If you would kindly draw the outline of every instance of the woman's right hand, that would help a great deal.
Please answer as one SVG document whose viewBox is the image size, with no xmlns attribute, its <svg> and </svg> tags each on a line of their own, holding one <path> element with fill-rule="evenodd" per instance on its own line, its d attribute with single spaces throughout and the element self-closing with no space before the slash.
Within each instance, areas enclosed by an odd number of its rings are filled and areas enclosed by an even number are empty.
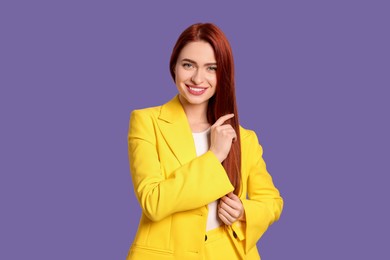
<svg viewBox="0 0 390 260">
<path fill-rule="evenodd" d="M 222 124 L 227 120 L 235 116 L 232 114 L 228 114 L 223 116 L 222 116 L 211 126 L 210 141 L 210 150 L 214 153 L 221 163 L 225 160 L 230 150 L 232 143 L 236 140 L 237 136 L 235 131 L 233 127 L 229 124 Z"/>
</svg>

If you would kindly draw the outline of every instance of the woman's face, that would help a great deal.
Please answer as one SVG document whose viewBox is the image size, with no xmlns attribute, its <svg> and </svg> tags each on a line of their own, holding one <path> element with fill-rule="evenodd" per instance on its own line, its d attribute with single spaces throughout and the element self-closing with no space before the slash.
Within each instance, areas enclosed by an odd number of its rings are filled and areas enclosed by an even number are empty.
<svg viewBox="0 0 390 260">
<path fill-rule="evenodd" d="M 209 99 L 215 94 L 217 81 L 216 71 L 217 67 L 216 61 L 213 49 L 211 45 L 204 41 L 189 42 L 181 51 L 177 60 L 175 67 L 175 80 L 179 93 L 180 99 L 183 105 L 189 104 L 196 105 L 207 105 Z"/>
</svg>

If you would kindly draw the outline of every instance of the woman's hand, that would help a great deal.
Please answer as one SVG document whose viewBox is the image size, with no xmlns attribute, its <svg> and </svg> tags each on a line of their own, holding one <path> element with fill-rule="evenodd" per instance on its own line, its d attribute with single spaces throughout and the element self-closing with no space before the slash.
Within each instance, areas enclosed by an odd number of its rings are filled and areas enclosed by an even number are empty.
<svg viewBox="0 0 390 260">
<path fill-rule="evenodd" d="M 232 143 L 237 137 L 236 133 L 232 126 L 229 124 L 222 125 L 225 121 L 235 116 L 232 114 L 228 114 L 223 116 L 222 116 L 211 126 L 210 143 L 210 148 L 209 150 L 213 152 L 221 163 L 225 160 L 230 150 Z"/>
<path fill-rule="evenodd" d="M 245 213 L 244 208 L 241 201 L 238 196 L 237 196 L 232 192 L 221 198 L 218 207 L 218 215 L 222 222 L 227 225 L 231 225 L 235 222 L 239 220 L 241 221 L 245 221 Z"/>
</svg>

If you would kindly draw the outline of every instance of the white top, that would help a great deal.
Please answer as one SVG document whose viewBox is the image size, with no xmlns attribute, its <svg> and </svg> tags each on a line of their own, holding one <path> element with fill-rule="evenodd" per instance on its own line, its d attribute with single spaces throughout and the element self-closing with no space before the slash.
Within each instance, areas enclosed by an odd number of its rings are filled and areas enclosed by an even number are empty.
<svg viewBox="0 0 390 260">
<path fill-rule="evenodd" d="M 207 152 L 209 148 L 210 140 L 210 128 L 208 128 L 208 129 L 202 132 L 196 133 L 192 133 L 194 139 L 196 150 L 197 157 Z M 208 214 L 206 230 L 207 231 L 214 229 L 220 226 L 221 224 L 217 215 L 217 209 L 218 201 L 214 201 L 209 204 L 208 205 Z"/>
</svg>

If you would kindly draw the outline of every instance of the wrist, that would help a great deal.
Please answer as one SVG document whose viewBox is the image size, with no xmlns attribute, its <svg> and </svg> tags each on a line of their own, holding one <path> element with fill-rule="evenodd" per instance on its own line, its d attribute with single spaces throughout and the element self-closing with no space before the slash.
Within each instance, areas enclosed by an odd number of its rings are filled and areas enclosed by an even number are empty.
<svg viewBox="0 0 390 260">
<path fill-rule="evenodd" d="M 245 222 L 246 221 L 245 210 L 243 210 L 240 217 L 237 219 L 240 221 L 244 221 Z"/>
<path fill-rule="evenodd" d="M 212 149 L 209 149 L 209 151 L 211 151 L 216 157 L 219 161 L 221 164 L 223 162 L 225 158 L 222 157 L 224 156 L 222 156 L 216 152 Z"/>
</svg>

